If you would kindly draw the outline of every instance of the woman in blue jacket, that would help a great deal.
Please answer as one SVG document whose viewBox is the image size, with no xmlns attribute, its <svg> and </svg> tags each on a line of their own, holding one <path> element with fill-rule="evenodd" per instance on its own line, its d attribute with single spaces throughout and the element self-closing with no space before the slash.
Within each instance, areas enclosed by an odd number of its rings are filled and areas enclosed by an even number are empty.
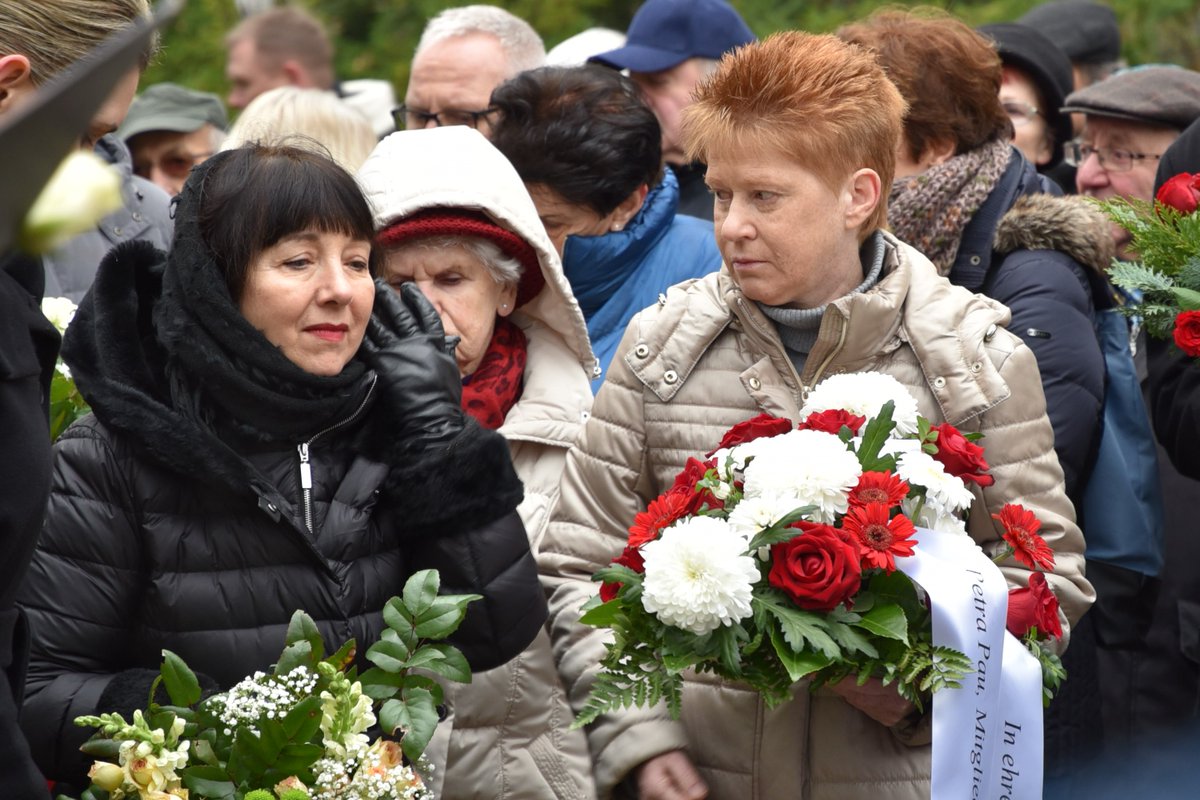
<svg viewBox="0 0 1200 800">
<path fill-rule="evenodd" d="M 612 69 L 596 66 L 566 68 L 550 67 L 524 72 L 494 90 L 491 106 L 499 112 L 491 137 L 494 145 L 511 161 L 527 187 L 549 235 L 562 258 L 564 270 L 584 314 L 597 364 L 593 371 L 593 390 L 597 392 L 628 322 L 636 312 L 655 303 L 668 286 L 713 272 L 722 265 L 710 223 L 677 214 L 680 187 L 673 173 L 662 166 L 660 125 L 632 82 Z"/>
</svg>

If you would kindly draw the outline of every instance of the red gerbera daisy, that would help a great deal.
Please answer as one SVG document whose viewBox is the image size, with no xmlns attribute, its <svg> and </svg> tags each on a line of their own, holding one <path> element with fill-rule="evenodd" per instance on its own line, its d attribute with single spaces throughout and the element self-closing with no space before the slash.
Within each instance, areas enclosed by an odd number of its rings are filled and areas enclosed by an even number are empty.
<svg viewBox="0 0 1200 800">
<path fill-rule="evenodd" d="M 889 573 L 895 571 L 895 556 L 912 556 L 916 542 L 909 538 L 917 532 L 910 520 L 901 513 L 890 519 L 890 508 L 886 503 L 877 502 L 851 508 L 843 520 L 843 528 L 856 536 L 860 542 L 862 554 L 862 569 L 880 568 Z"/>
<path fill-rule="evenodd" d="M 687 514 L 691 498 L 681 492 L 669 492 L 651 501 L 646 511 L 637 513 L 629 531 L 628 546 L 636 548 L 657 538 L 661 530 Z"/>
<path fill-rule="evenodd" d="M 857 486 L 850 491 L 849 500 L 851 506 L 860 506 L 872 503 L 883 503 L 890 508 L 899 505 L 908 494 L 910 489 L 909 485 L 895 474 L 890 472 L 877 472 L 870 471 L 862 473 Z"/>
<path fill-rule="evenodd" d="M 992 515 L 1004 528 L 1003 538 L 1011 548 L 1016 559 L 1033 569 L 1052 570 L 1055 562 L 1053 551 L 1038 533 L 1040 522 L 1033 513 L 1018 504 L 1005 504 L 998 514 Z"/>
</svg>

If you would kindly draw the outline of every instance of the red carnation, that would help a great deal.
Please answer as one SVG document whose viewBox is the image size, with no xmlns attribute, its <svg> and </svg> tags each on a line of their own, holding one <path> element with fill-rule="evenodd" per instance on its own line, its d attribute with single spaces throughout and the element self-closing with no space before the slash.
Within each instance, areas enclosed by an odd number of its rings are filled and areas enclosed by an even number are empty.
<svg viewBox="0 0 1200 800">
<path fill-rule="evenodd" d="M 1023 637 L 1033 627 L 1057 639 L 1062 639 L 1062 629 L 1058 614 L 1058 602 L 1042 573 L 1036 572 L 1030 575 L 1028 588 L 1011 589 L 1009 593 L 1006 628 L 1017 638 Z"/>
<path fill-rule="evenodd" d="M 628 545 L 619 556 L 613 559 L 612 563 L 625 566 L 640 574 L 644 573 L 644 560 L 638 547 Z M 615 598 L 623 584 L 619 582 L 603 582 L 599 593 L 602 601 L 607 602 Z"/>
<path fill-rule="evenodd" d="M 910 488 L 906 482 L 893 473 L 868 471 L 861 474 L 858 484 L 851 491 L 849 495 L 849 502 L 851 506 L 860 506 L 872 503 L 883 503 L 889 508 L 899 505 L 909 492 Z"/>
<path fill-rule="evenodd" d="M 794 427 L 790 419 L 776 417 L 764 413 L 753 418 L 736 424 L 724 434 L 717 448 L 706 454 L 711 457 L 718 450 L 730 448 L 761 438 L 779 435 L 790 431 Z"/>
<path fill-rule="evenodd" d="M 932 456 L 940 462 L 948 473 L 966 482 L 970 481 L 982 486 L 991 486 L 994 482 L 994 478 L 986 473 L 989 468 L 984 456 L 983 448 L 968 440 L 952 425 L 948 423 L 930 426 L 938 435 L 935 442 L 938 451 Z"/>
<path fill-rule="evenodd" d="M 633 523 L 629 529 L 628 546 L 636 548 L 657 538 L 662 529 L 686 515 L 689 499 L 686 495 L 676 492 L 668 492 L 651 501 L 646 511 L 637 513 Z"/>
<path fill-rule="evenodd" d="M 1200 202 L 1200 174 L 1180 173 L 1171 178 L 1162 185 L 1156 194 L 1156 198 L 1159 203 L 1173 208 L 1185 215 L 1193 213 Z"/>
<path fill-rule="evenodd" d="M 811 413 L 797 428 L 803 430 L 812 430 L 825 432 L 835 435 L 839 434 L 843 426 L 849 427 L 854 435 L 858 435 L 860 429 L 866 420 L 865 416 L 855 415 L 843 409 L 834 409 Z"/>
<path fill-rule="evenodd" d="M 878 568 L 890 573 L 895 570 L 895 557 L 912 556 L 915 544 L 910 538 L 916 531 L 911 521 L 901 513 L 890 519 L 890 506 L 879 502 L 851 508 L 843 520 L 843 529 L 856 536 L 861 546 L 863 569 Z"/>
<path fill-rule="evenodd" d="M 771 549 L 772 564 L 768 577 L 770 585 L 784 592 L 800 607 L 808 610 L 828 612 L 844 603 L 848 605 L 861 586 L 860 556 L 857 548 L 841 538 L 838 531 L 826 525 L 802 522 L 794 525 L 806 531 L 784 543 L 773 545 Z"/>
<path fill-rule="evenodd" d="M 705 504 L 714 509 L 724 508 L 724 502 L 715 497 L 711 492 L 706 489 L 697 490 L 697 485 L 704 477 L 708 470 L 717 466 L 713 460 L 701 461 L 693 457 L 689 457 L 683 470 L 677 475 L 672 487 L 668 490 L 668 494 L 680 495 L 686 499 L 686 511 L 680 516 L 695 515 Z"/>
<path fill-rule="evenodd" d="M 1173 335 L 1176 345 L 1187 355 L 1193 357 L 1200 357 L 1200 311 L 1190 310 L 1192 311 L 1183 311 L 1176 316 Z"/>
<path fill-rule="evenodd" d="M 1047 570 L 1053 569 L 1055 561 L 1053 551 L 1038 533 L 1040 522 L 1033 513 L 1018 504 L 1005 504 L 999 514 L 991 515 L 1002 524 L 1004 531 L 1003 538 L 1012 549 L 1016 559 L 1033 569 L 1041 568 Z"/>
</svg>

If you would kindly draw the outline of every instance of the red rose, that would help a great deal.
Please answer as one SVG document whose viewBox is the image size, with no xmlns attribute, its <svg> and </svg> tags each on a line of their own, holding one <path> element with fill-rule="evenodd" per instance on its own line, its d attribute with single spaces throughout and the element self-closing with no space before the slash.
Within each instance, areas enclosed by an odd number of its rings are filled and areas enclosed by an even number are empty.
<svg viewBox="0 0 1200 800">
<path fill-rule="evenodd" d="M 1022 637 L 1033 627 L 1037 627 L 1040 632 L 1058 639 L 1062 637 L 1061 624 L 1058 615 L 1058 600 L 1049 587 L 1044 575 L 1039 572 L 1030 575 L 1028 588 L 1013 589 L 1009 592 L 1006 628 L 1015 636 Z"/>
<path fill-rule="evenodd" d="M 1176 345 L 1187 355 L 1193 357 L 1200 357 L 1200 311 L 1184 311 L 1176 316 L 1173 335 Z"/>
<path fill-rule="evenodd" d="M 632 546 L 627 546 L 619 557 L 613 559 L 612 563 L 625 566 L 640 574 L 644 572 L 644 560 L 638 547 Z M 603 582 L 599 594 L 603 602 L 607 602 L 615 598 L 623 584 L 618 582 Z"/>
<path fill-rule="evenodd" d="M 711 457 L 718 450 L 730 448 L 761 438 L 779 435 L 790 431 L 793 427 L 793 423 L 788 419 L 775 417 L 768 414 L 761 414 L 753 418 L 736 424 L 724 434 L 717 448 L 706 455 Z"/>
<path fill-rule="evenodd" d="M 839 532 L 826 525 L 802 522 L 795 525 L 806 531 L 787 542 L 773 545 L 771 549 L 772 564 L 768 578 L 770 585 L 785 592 L 799 607 L 809 610 L 828 612 L 840 604 L 849 603 L 861 586 L 860 556 L 858 548 L 854 544 L 843 539 Z"/>
<path fill-rule="evenodd" d="M 839 434 L 843 426 L 849 427 L 854 435 L 858 435 L 860 429 L 867 419 L 863 416 L 852 414 L 842 409 L 836 409 L 811 413 L 797 428 L 803 430 L 812 430 L 825 432 L 835 435 Z"/>
<path fill-rule="evenodd" d="M 1180 173 L 1171 178 L 1161 186 L 1156 195 L 1156 199 L 1160 203 L 1171 207 L 1186 215 L 1194 212 L 1200 202 L 1200 174 L 1194 175 L 1186 173 Z"/>
<path fill-rule="evenodd" d="M 948 423 L 931 426 L 938 434 L 935 444 L 938 452 L 932 456 L 940 462 L 948 473 L 966 482 L 973 482 L 981 486 L 991 486 L 994 482 L 994 478 L 986 473 L 989 467 L 984 457 L 983 448 L 966 439 L 954 426 Z"/>
</svg>

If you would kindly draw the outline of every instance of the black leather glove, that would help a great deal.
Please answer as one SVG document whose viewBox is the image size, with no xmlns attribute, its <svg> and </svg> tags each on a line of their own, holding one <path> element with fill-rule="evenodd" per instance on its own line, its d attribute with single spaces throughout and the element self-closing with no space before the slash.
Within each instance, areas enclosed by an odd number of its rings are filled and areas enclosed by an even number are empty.
<svg viewBox="0 0 1200 800">
<path fill-rule="evenodd" d="M 452 355 L 457 339 L 447 341 L 438 313 L 413 283 L 403 283 L 398 292 L 377 278 L 374 308 L 362 346 L 366 361 L 377 372 L 381 394 L 404 440 L 414 447 L 444 444 L 461 432 L 466 424 L 461 405 L 462 383 L 457 365 Z"/>
</svg>

